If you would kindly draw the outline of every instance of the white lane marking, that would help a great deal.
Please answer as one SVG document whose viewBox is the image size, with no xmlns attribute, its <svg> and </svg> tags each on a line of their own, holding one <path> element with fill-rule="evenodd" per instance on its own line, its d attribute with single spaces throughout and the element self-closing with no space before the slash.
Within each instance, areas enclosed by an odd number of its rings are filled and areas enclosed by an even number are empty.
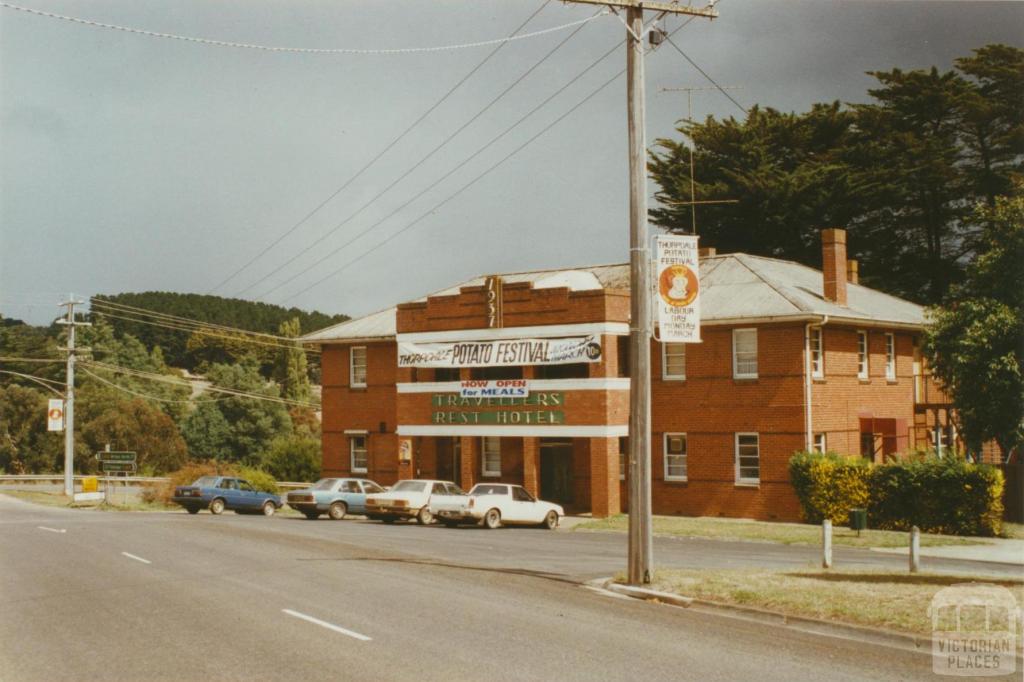
<svg viewBox="0 0 1024 682">
<path fill-rule="evenodd" d="M 57 529 L 49 527 L 41 526 L 37 526 L 37 528 L 43 530 L 56 533 L 66 533 L 66 529 Z"/>
<path fill-rule="evenodd" d="M 282 609 L 283 613 L 309 622 L 362 641 L 372 641 L 372 638 L 361 634 L 324 621 L 289 609 Z"/>
<path fill-rule="evenodd" d="M 121 552 L 122 555 L 131 559 L 141 562 L 145 564 L 151 564 L 152 562 L 148 560 L 132 554 L 125 552 Z"/>
</svg>

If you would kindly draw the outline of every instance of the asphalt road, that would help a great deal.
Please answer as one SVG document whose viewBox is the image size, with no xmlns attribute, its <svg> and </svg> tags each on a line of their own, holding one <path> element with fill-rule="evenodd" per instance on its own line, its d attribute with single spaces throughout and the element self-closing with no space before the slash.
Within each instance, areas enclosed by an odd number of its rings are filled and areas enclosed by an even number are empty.
<svg viewBox="0 0 1024 682">
<path fill-rule="evenodd" d="M 931 678 L 931 660 L 926 655 L 610 596 L 581 587 L 581 579 L 622 568 L 623 536 L 516 529 L 489 531 L 231 515 L 92 512 L 40 507 L 0 495 L 0 681 L 123 680 L 474 680 L 902 680 Z M 754 543 L 658 542 L 659 563 L 679 565 L 805 565 L 806 558 L 788 548 Z M 850 560 L 901 562 L 896 558 L 854 552 Z"/>
</svg>

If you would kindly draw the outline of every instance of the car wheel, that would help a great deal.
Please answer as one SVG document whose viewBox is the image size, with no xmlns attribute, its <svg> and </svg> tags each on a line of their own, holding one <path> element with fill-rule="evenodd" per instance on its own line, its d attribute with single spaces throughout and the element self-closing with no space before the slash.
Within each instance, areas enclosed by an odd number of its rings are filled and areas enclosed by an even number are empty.
<svg viewBox="0 0 1024 682">
<path fill-rule="evenodd" d="M 196 514 L 199 512 L 199 508 L 189 506 L 191 507 L 186 507 L 186 511 L 190 514 Z"/>
<path fill-rule="evenodd" d="M 306 518 L 310 520 L 314 520 L 318 518 L 320 514 L 315 511 L 304 511 L 303 513 Z"/>
<path fill-rule="evenodd" d="M 330 518 L 333 520 L 341 520 L 347 515 L 347 505 L 341 501 L 336 501 L 330 505 L 328 513 Z"/>
<path fill-rule="evenodd" d="M 268 500 L 262 507 L 262 512 L 264 516 L 271 516 L 276 512 L 276 507 L 274 503 Z"/>
<path fill-rule="evenodd" d="M 488 529 L 498 529 L 501 525 L 501 519 L 500 510 L 493 508 L 488 511 L 484 517 L 484 526 Z"/>
<path fill-rule="evenodd" d="M 423 506 L 419 511 L 416 517 L 417 523 L 421 525 L 430 525 L 433 521 L 433 515 L 427 507 L 428 506 Z"/>
<path fill-rule="evenodd" d="M 212 514 L 219 515 L 223 513 L 225 509 L 225 504 L 224 500 L 220 498 L 216 498 L 210 503 L 209 508 Z"/>
<path fill-rule="evenodd" d="M 545 517 L 542 526 L 550 530 L 554 530 L 558 527 L 559 517 L 557 512 L 551 509 Z"/>
</svg>

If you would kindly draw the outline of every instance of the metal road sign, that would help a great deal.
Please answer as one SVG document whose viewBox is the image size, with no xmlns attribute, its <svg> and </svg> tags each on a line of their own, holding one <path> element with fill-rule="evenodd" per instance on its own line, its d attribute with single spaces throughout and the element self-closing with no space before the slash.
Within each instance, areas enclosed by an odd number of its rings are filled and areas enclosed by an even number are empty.
<svg viewBox="0 0 1024 682">
<path fill-rule="evenodd" d="M 104 473 L 133 473 L 137 470 L 134 462 L 120 462 L 102 461 L 102 468 Z"/>
<path fill-rule="evenodd" d="M 137 452 L 121 451 L 101 451 L 96 454 L 96 457 L 102 462 L 129 462 L 134 463 L 137 459 Z"/>
</svg>

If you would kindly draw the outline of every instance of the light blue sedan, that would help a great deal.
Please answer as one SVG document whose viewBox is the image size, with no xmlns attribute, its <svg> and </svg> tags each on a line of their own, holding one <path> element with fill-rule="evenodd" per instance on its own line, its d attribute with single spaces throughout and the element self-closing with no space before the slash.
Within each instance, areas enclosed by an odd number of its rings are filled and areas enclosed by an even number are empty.
<svg viewBox="0 0 1024 682">
<path fill-rule="evenodd" d="M 286 503 L 310 519 L 315 519 L 326 512 L 332 520 L 342 520 L 348 513 L 359 514 L 365 513 L 366 494 L 383 493 L 385 489 L 373 481 L 367 479 L 345 478 L 326 478 L 320 480 L 309 488 L 287 493 Z"/>
</svg>

